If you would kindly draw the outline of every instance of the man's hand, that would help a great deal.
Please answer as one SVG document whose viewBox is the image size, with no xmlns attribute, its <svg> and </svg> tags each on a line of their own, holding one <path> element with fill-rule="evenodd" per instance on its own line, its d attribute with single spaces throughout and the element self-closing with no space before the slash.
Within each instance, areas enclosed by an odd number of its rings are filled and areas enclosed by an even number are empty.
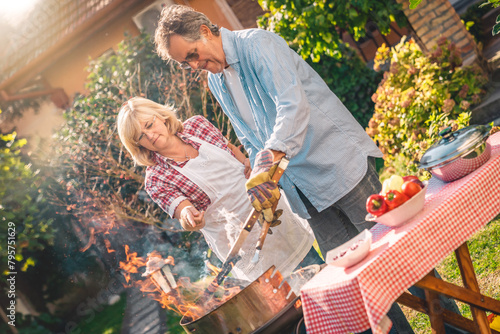
<svg viewBox="0 0 500 334">
<path fill-rule="evenodd" d="M 281 209 L 279 209 L 275 211 L 273 215 L 273 219 L 270 223 L 270 228 L 274 227 L 278 226 L 282 223 L 279 219 L 283 212 L 283 210 Z M 263 216 L 262 213 L 258 221 L 262 228 L 262 224 Z M 271 235 L 273 234 L 272 230 L 270 229 L 269 229 L 267 233 Z"/>
<path fill-rule="evenodd" d="M 274 217 L 272 207 L 280 198 L 280 192 L 277 184 L 271 181 L 271 175 L 277 169 L 277 164 L 273 164 L 273 153 L 269 150 L 263 150 L 257 154 L 254 168 L 246 185 L 247 193 L 253 206 L 257 211 L 262 212 L 265 220 L 272 223 Z"/>
</svg>

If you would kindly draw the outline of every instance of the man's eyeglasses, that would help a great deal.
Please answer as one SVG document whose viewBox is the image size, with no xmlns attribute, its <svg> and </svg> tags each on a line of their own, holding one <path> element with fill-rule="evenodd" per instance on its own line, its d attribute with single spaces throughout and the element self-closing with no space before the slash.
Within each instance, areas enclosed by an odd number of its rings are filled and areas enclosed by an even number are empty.
<svg viewBox="0 0 500 334">
<path fill-rule="evenodd" d="M 187 55 L 184 61 L 179 63 L 179 65 L 181 68 L 182 69 L 191 69 L 189 62 L 196 61 L 199 59 L 199 54 L 197 53 L 197 49 L 195 49 L 195 50 Z"/>
<path fill-rule="evenodd" d="M 146 123 L 145 125 L 145 129 L 147 130 L 151 128 L 154 124 L 156 119 L 156 115 L 154 115 L 153 119 L 150 123 Z M 139 137 L 136 142 L 136 145 L 140 145 L 139 144 L 144 137 L 145 137 L 145 133 L 141 132 L 140 136 Z"/>
</svg>

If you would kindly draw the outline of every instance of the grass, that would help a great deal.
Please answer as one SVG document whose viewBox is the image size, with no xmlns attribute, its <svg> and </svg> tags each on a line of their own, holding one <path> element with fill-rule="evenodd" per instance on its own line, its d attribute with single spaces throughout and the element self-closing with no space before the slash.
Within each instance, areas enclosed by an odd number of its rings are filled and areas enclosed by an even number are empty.
<svg viewBox="0 0 500 334">
<path fill-rule="evenodd" d="M 165 310 L 166 314 L 166 320 L 167 332 L 164 334 L 184 334 L 185 332 L 183 328 L 180 324 L 180 322 L 182 318 L 182 316 L 173 311 L 169 310 Z"/>
<path fill-rule="evenodd" d="M 481 293 L 485 295 L 496 299 L 500 299 L 500 216 L 497 217 L 469 240 L 468 245 Z M 444 280 L 458 285 L 463 286 L 457 262 L 453 252 L 439 264 L 436 268 Z M 401 305 L 402 308 L 416 334 L 430 333 L 431 329 L 429 319 L 427 315 L 417 312 Z M 457 302 L 462 315 L 472 320 L 471 312 L 468 304 Z"/>
<path fill-rule="evenodd" d="M 126 302 L 126 296 L 123 292 L 119 301 L 111 305 L 105 306 L 103 310 L 95 313 L 95 317 L 92 321 L 88 321 L 82 320 L 78 325 L 79 333 L 113 334 L 120 334 L 125 310 Z"/>
</svg>

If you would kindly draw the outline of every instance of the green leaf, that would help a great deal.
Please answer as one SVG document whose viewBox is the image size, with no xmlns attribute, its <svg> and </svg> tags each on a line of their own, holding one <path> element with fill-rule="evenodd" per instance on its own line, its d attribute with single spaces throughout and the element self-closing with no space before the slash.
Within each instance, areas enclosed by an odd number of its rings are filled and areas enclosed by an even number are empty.
<svg viewBox="0 0 500 334">
<path fill-rule="evenodd" d="M 497 23 L 497 25 L 496 23 L 492 29 L 492 35 L 494 36 L 500 33 L 500 23 Z"/>
<path fill-rule="evenodd" d="M 414 9 L 420 4 L 421 0 L 410 0 L 410 9 Z"/>
</svg>

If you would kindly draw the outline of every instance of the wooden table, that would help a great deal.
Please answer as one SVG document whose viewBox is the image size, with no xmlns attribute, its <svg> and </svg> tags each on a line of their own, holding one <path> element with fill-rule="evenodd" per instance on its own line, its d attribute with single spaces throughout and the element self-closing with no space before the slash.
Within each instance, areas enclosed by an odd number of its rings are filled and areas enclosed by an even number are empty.
<svg viewBox="0 0 500 334">
<path fill-rule="evenodd" d="M 443 320 L 475 333 L 497 333 L 490 330 L 484 310 L 500 314 L 500 301 L 485 296 L 480 293 L 466 241 L 500 213 L 500 132 L 491 136 L 488 141 L 492 148 L 492 156 L 487 163 L 465 177 L 447 184 L 433 177 L 429 182 L 424 209 L 403 226 L 392 228 L 378 224 L 371 229 L 373 240 L 370 252 L 364 260 L 350 268 L 326 267 L 302 288 L 301 293 L 305 322 L 309 334 L 361 332 L 371 327 L 374 333 L 388 333 L 391 324 L 386 314 L 392 304 L 396 301 L 429 315 L 434 333 L 444 333 Z M 435 278 L 431 273 L 433 268 L 453 251 L 456 255 L 464 284 L 463 288 Z M 471 305 L 473 321 L 448 311 L 439 309 L 439 304 L 435 302 L 440 293 Z M 426 301 L 411 295 L 404 291 L 414 284 L 426 290 Z"/>
</svg>

